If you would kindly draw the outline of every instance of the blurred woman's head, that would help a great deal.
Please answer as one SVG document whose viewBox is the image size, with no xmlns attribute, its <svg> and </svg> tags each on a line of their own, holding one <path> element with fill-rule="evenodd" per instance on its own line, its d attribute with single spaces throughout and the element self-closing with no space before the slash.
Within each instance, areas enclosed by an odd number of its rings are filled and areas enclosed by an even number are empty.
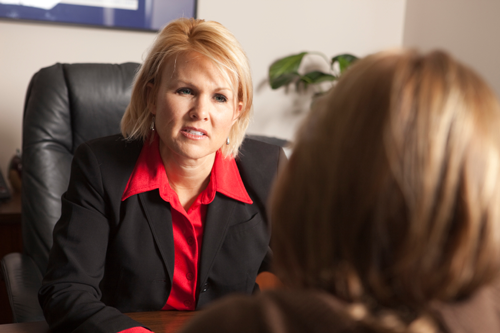
<svg viewBox="0 0 500 333">
<path fill-rule="evenodd" d="M 450 301 L 467 296 L 496 276 L 500 263 L 500 111 L 496 97 L 482 79 L 471 70 L 443 52 L 437 51 L 422 55 L 416 51 L 402 50 L 375 54 L 359 61 L 346 72 L 332 91 L 317 102 L 299 130 L 289 163 L 279 177 L 271 199 L 275 258 L 278 275 L 290 286 L 324 289 L 349 302 L 373 302 L 381 306 L 396 307 L 403 304 L 418 310 L 433 300 Z"/>
<path fill-rule="evenodd" d="M 219 71 L 222 76 L 230 85 L 236 98 L 234 107 L 240 110 L 237 120 L 232 127 L 229 134 L 229 144 L 221 146 L 224 156 L 236 156 L 243 139 L 251 117 L 253 93 L 252 82 L 248 60 L 241 46 L 232 34 L 223 26 L 217 22 L 182 18 L 174 21 L 169 24 L 160 32 L 147 57 L 137 74 L 132 92 L 131 102 L 122 120 L 121 128 L 123 136 L 129 139 L 147 139 L 150 134 L 150 127 L 153 120 L 152 110 L 161 84 L 161 78 L 166 66 L 175 66 L 175 59 L 180 56 L 196 54 L 208 58 Z"/>
</svg>

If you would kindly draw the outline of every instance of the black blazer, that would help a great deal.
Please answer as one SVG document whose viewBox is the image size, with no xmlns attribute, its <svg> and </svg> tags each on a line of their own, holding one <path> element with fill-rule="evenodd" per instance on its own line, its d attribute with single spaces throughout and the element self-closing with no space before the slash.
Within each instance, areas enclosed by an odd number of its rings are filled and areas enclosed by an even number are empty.
<svg viewBox="0 0 500 333">
<path fill-rule="evenodd" d="M 54 332 L 117 332 L 139 324 L 120 312 L 160 310 L 165 304 L 170 292 L 174 266 L 174 247 L 170 204 L 161 199 L 157 190 L 135 195 L 122 202 L 121 197 L 142 148 L 142 141 L 125 142 L 119 134 L 94 140 L 81 145 L 75 153 L 68 190 L 62 197 L 62 215 L 55 227 L 53 235 L 54 242 L 50 253 L 48 269 L 38 296 L 46 318 Z M 254 203 L 250 206 L 217 193 L 207 210 L 199 268 L 197 309 L 216 299 L 233 292 L 252 293 L 256 288 L 255 279 L 258 273 L 269 268 L 271 252 L 269 247 L 270 229 L 266 214 L 266 203 L 271 184 L 280 165 L 286 158 L 281 147 L 246 138 L 236 162 L 246 190 Z"/>
</svg>

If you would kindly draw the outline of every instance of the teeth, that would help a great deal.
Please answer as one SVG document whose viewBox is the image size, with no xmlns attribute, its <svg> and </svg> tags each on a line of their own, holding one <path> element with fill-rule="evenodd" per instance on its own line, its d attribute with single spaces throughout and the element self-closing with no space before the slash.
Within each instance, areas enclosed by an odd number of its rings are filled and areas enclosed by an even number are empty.
<svg viewBox="0 0 500 333">
<path fill-rule="evenodd" d="M 205 134 L 199 131 L 191 130 L 186 130 L 186 132 L 196 135 L 202 136 L 203 135 Z"/>
</svg>

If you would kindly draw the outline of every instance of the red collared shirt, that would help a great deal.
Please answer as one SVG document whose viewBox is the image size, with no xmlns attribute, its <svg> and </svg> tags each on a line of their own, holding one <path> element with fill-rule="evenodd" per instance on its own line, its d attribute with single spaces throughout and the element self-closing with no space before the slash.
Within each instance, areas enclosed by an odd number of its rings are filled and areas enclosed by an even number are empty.
<svg viewBox="0 0 500 333">
<path fill-rule="evenodd" d="M 157 135 L 150 145 L 147 141 L 143 147 L 134 169 L 130 177 L 122 197 L 122 201 L 136 194 L 158 189 L 160 195 L 163 200 L 170 203 L 173 229 L 175 254 L 175 262 L 171 293 L 163 310 L 194 310 L 196 305 L 196 295 L 199 260 L 207 205 L 213 201 L 217 192 L 241 202 L 249 204 L 253 203 L 248 194 L 241 179 L 235 160 L 231 158 L 224 158 L 221 153 L 217 152 L 207 188 L 201 192 L 187 211 L 182 206 L 175 191 L 170 187 L 168 179 L 159 151 L 159 140 Z"/>
</svg>

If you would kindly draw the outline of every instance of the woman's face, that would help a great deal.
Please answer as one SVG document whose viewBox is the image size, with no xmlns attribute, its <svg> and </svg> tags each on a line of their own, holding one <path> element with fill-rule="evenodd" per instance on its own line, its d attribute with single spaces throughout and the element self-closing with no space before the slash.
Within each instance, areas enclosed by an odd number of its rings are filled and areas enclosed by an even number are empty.
<svg viewBox="0 0 500 333">
<path fill-rule="evenodd" d="M 154 104 L 150 109 L 155 116 L 155 126 L 160 139 L 160 150 L 164 163 L 172 158 L 178 160 L 196 160 L 213 157 L 216 151 L 225 143 L 231 129 L 241 110 L 241 103 L 237 102 L 230 83 L 226 81 L 220 72 L 210 59 L 196 52 L 192 52 L 172 57 L 167 63 L 161 75 L 160 85 Z"/>
</svg>

